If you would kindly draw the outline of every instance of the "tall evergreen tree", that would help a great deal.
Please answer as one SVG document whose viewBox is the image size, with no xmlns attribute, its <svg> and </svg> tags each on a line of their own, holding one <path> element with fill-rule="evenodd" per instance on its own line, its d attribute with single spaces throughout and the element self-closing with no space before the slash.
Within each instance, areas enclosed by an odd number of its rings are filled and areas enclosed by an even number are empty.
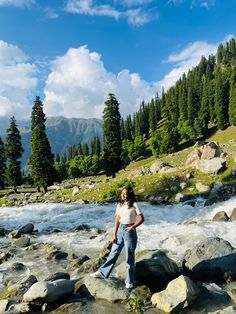
<svg viewBox="0 0 236 314">
<path fill-rule="evenodd" d="M 43 110 L 43 105 L 39 97 L 36 96 L 31 116 L 31 131 L 32 135 L 31 142 L 31 148 L 32 152 L 29 161 L 29 166 L 34 183 L 40 191 L 40 187 L 44 187 L 43 188 L 46 193 L 48 186 L 58 179 L 58 174 L 54 166 L 54 157 L 51 151 L 51 147 L 46 134 L 45 123 L 46 119 Z"/>
<path fill-rule="evenodd" d="M 229 104 L 229 121 L 231 125 L 236 125 L 236 67 L 233 67 L 230 80 L 230 87 Z"/>
<path fill-rule="evenodd" d="M 6 164 L 6 160 L 4 144 L 0 136 L 0 189 L 3 189 L 5 186 L 5 174 Z"/>
<path fill-rule="evenodd" d="M 107 99 L 105 103 L 103 114 L 103 126 L 104 148 L 104 168 L 107 176 L 111 175 L 114 177 L 116 172 L 121 169 L 121 135 L 120 124 L 121 116 L 119 110 L 119 104 L 116 98 L 113 94 L 109 94 Z"/>
<path fill-rule="evenodd" d="M 14 115 L 10 120 L 10 126 L 7 130 L 7 135 L 5 148 L 5 152 L 7 160 L 6 176 L 8 185 L 13 186 L 14 191 L 16 194 L 17 190 L 17 186 L 21 184 L 22 182 L 21 166 L 19 165 L 21 164 L 20 160 L 22 156 L 23 150 L 21 140 L 21 136 L 19 130 L 18 130 L 15 118 L 14 119 Z"/>
<path fill-rule="evenodd" d="M 219 66 L 216 67 L 215 80 L 215 108 L 217 125 L 218 129 L 224 129 L 228 124 L 228 101 L 229 103 L 228 95 L 229 91 L 228 82 L 226 75 L 226 71 L 225 70 L 224 74 Z"/>
</svg>

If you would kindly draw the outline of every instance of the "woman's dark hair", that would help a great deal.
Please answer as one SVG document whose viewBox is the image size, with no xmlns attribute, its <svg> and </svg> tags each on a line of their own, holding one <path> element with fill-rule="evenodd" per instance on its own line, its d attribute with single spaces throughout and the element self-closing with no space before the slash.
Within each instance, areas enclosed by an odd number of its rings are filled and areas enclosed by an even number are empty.
<svg viewBox="0 0 236 314">
<path fill-rule="evenodd" d="M 127 198 L 128 208 L 131 208 L 133 205 L 135 201 L 136 203 L 135 195 L 132 187 L 124 187 L 121 192 L 124 190 L 127 190 L 128 193 Z M 119 204 L 122 205 L 123 205 L 125 201 L 123 199 L 122 201 L 121 195 L 119 199 Z"/>
</svg>

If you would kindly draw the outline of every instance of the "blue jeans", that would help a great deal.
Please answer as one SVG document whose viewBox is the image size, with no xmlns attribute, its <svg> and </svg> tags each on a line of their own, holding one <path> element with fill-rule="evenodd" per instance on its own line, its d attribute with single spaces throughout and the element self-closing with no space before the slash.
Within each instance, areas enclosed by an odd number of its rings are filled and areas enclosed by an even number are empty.
<svg viewBox="0 0 236 314">
<path fill-rule="evenodd" d="M 126 228 L 131 225 L 130 224 L 126 225 L 122 224 L 120 224 L 117 234 L 117 243 L 113 244 L 109 255 L 106 262 L 97 270 L 106 278 L 108 278 L 124 246 L 125 247 L 126 263 L 127 274 L 126 278 L 125 283 L 133 284 L 134 282 L 135 270 L 135 251 L 137 244 L 137 236 L 136 229 L 130 232 L 125 231 L 125 227 Z"/>
</svg>

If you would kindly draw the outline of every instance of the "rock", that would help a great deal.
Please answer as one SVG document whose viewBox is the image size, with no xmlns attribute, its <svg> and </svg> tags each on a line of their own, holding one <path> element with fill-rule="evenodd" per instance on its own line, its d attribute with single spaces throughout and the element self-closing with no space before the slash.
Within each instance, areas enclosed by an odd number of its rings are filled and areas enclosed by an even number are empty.
<svg viewBox="0 0 236 314">
<path fill-rule="evenodd" d="M 32 233 L 34 229 L 34 225 L 31 223 L 29 223 L 25 225 L 20 228 L 19 231 L 20 234 L 30 234 Z"/>
<path fill-rule="evenodd" d="M 9 301 L 4 299 L 2 300 L 0 300 L 0 313 L 2 313 L 6 312 L 7 309 L 9 305 Z"/>
<path fill-rule="evenodd" d="M 232 211 L 230 218 L 231 221 L 235 221 L 236 219 L 236 209 L 235 207 Z"/>
<path fill-rule="evenodd" d="M 169 165 L 161 161 L 158 160 L 156 161 L 150 166 L 150 170 L 151 174 L 155 174 L 160 172 L 159 171 L 163 168 L 167 166 L 169 166 Z"/>
<path fill-rule="evenodd" d="M 150 251 L 152 250 L 144 250 L 136 254 L 136 260 L 135 279 L 136 281 L 149 287 L 152 291 L 156 291 L 165 288 L 167 283 L 171 280 L 179 275 L 179 270 L 177 264 L 167 256 L 165 252 L 158 250 Z M 126 275 L 126 262 L 123 262 L 115 268 L 120 278 L 125 279 Z"/>
<path fill-rule="evenodd" d="M 104 263 L 106 259 L 105 258 L 101 258 L 97 257 L 98 258 L 93 258 L 86 261 L 78 268 L 77 272 L 80 273 L 87 273 L 94 272 Z"/>
<path fill-rule="evenodd" d="M 216 175 L 226 169 L 226 161 L 223 159 L 219 157 L 208 160 L 201 160 L 197 162 L 195 168 L 204 173 L 211 175 Z"/>
<path fill-rule="evenodd" d="M 177 202 L 181 202 L 183 200 L 184 196 L 182 193 L 177 193 L 175 197 L 175 201 Z"/>
<path fill-rule="evenodd" d="M 177 172 L 179 169 L 176 167 L 168 166 L 164 166 L 166 167 L 161 168 L 158 173 L 160 174 L 172 172 Z"/>
<path fill-rule="evenodd" d="M 0 236 L 4 236 L 6 234 L 6 230 L 4 228 L 0 227 Z"/>
<path fill-rule="evenodd" d="M 7 313 L 11 314 L 26 313 L 30 313 L 28 314 L 32 313 L 30 306 L 28 303 L 20 303 L 16 304 L 11 304 L 8 309 L 7 312 Z"/>
<path fill-rule="evenodd" d="M 185 276 L 182 275 L 170 282 L 167 286 L 166 290 L 156 293 L 152 295 L 151 300 L 152 304 L 154 305 L 159 309 L 166 313 L 170 313 L 181 310 L 185 308 L 194 303 L 194 302 L 200 294 L 200 290 L 196 284 L 192 280 Z"/>
<path fill-rule="evenodd" d="M 68 264 L 66 269 L 69 270 L 74 270 L 81 266 L 82 264 L 90 259 L 87 255 L 83 255 L 83 256 L 77 258 L 70 261 L 69 264 Z"/>
<path fill-rule="evenodd" d="M 236 250 L 231 246 L 229 242 L 217 237 L 209 237 L 200 242 L 192 249 L 187 251 L 184 257 L 183 264 L 184 273 L 194 280 L 206 282 L 211 282 L 220 283 L 225 282 L 225 278 L 228 272 L 231 272 L 234 278 L 236 275 Z"/>
<path fill-rule="evenodd" d="M 112 242 L 110 241 L 104 245 L 99 254 L 99 258 L 106 258 L 109 254 L 112 246 Z"/>
<path fill-rule="evenodd" d="M 138 299 L 143 301 L 146 302 L 146 301 L 151 299 L 151 293 L 150 289 L 146 286 L 144 285 L 140 285 L 142 286 L 138 286 L 133 289 L 130 294 L 129 298 Z"/>
<path fill-rule="evenodd" d="M 60 279 L 65 279 L 70 280 L 70 275 L 69 273 L 61 272 L 57 272 L 47 277 L 44 281 L 54 281 Z"/>
<path fill-rule="evenodd" d="M 49 260 L 57 260 L 66 259 L 68 257 L 68 253 L 64 252 L 62 252 L 58 250 L 59 251 L 54 251 L 50 253 L 49 254 L 46 258 Z"/>
<path fill-rule="evenodd" d="M 219 211 L 221 212 L 217 212 L 214 216 L 212 220 L 215 221 L 228 221 L 229 219 L 229 218 L 226 212 L 224 211 Z"/>
<path fill-rule="evenodd" d="M 210 195 L 211 195 L 221 188 L 223 186 L 222 182 L 215 182 L 211 190 Z"/>
<path fill-rule="evenodd" d="M 8 289 L 13 291 L 16 296 L 16 300 L 17 299 L 21 298 L 26 291 L 34 284 L 37 282 L 37 278 L 33 275 L 31 275 L 29 276 L 24 278 L 19 282 L 9 287 Z"/>
<path fill-rule="evenodd" d="M 234 303 L 235 305 L 236 303 L 236 282 L 232 282 L 228 284 L 227 287 L 227 292 L 231 299 Z"/>
<path fill-rule="evenodd" d="M 84 313 L 83 309 L 84 307 L 84 302 L 81 300 L 73 300 L 73 302 L 70 302 L 63 304 L 59 307 L 51 312 L 53 314 L 71 314 Z M 86 312 L 89 313 L 89 312 L 90 311 Z"/>
<path fill-rule="evenodd" d="M 236 312 L 236 306 L 229 306 L 223 309 L 219 310 L 218 310 L 214 312 L 208 312 L 208 314 L 235 314 Z"/>
<path fill-rule="evenodd" d="M 12 238 L 17 239 L 21 237 L 21 236 L 20 232 L 18 231 L 20 230 L 14 230 L 10 232 L 8 236 L 9 239 L 14 239 Z"/>
<path fill-rule="evenodd" d="M 180 187 L 182 190 L 186 188 L 187 187 L 187 183 L 185 182 L 181 182 L 180 185 Z"/>
<path fill-rule="evenodd" d="M 101 299 L 106 300 L 110 302 L 114 302 L 127 299 L 129 295 L 129 291 L 126 289 L 124 289 L 124 282 L 117 279 L 102 279 L 104 280 L 92 278 L 88 276 L 86 276 L 84 280 L 84 284 L 91 295 L 92 296 L 96 299 Z"/>
<path fill-rule="evenodd" d="M 60 279 L 52 282 L 43 281 L 35 283 L 35 284 L 31 286 L 29 290 L 24 294 L 23 299 L 26 302 L 32 302 L 36 301 L 49 303 L 53 303 L 59 301 L 60 301 L 64 298 L 72 294 L 73 294 L 74 288 L 74 284 L 72 281 L 64 279 Z"/>
<path fill-rule="evenodd" d="M 75 229 L 75 231 L 90 231 L 91 229 L 91 227 L 89 225 L 85 224 L 80 224 L 82 225 L 78 225 Z"/>
<path fill-rule="evenodd" d="M 229 185 L 225 185 L 216 190 L 215 192 L 210 194 L 210 196 L 205 203 L 204 206 L 208 206 L 218 202 L 224 201 L 230 199 L 231 197 L 236 195 L 236 184 L 231 184 Z"/>
<path fill-rule="evenodd" d="M 78 186 L 74 186 L 72 190 L 72 196 L 76 196 L 75 195 L 79 194 L 79 187 Z"/>
<path fill-rule="evenodd" d="M 22 236 L 22 237 L 18 239 L 13 242 L 12 241 L 12 246 L 21 248 L 26 247 L 30 244 L 30 238 L 26 236 Z"/>
<path fill-rule="evenodd" d="M 201 158 L 201 151 L 198 149 L 196 149 L 190 153 L 187 157 L 185 165 L 186 168 L 193 167 L 197 166 L 196 165 L 196 162 L 200 160 Z"/>
<path fill-rule="evenodd" d="M 9 252 L 3 252 L 1 253 L 0 251 L 0 264 L 1 264 L 9 259 L 13 257 L 13 255 Z"/>
<path fill-rule="evenodd" d="M 43 251 L 49 254 L 50 253 L 57 251 L 59 251 L 59 250 L 55 245 L 50 243 L 46 243 L 45 245 L 44 243 L 43 250 Z"/>
<path fill-rule="evenodd" d="M 21 271 L 26 269 L 25 265 L 21 263 L 15 262 L 17 263 L 13 263 L 11 266 L 11 270 L 14 271 Z"/>
<path fill-rule="evenodd" d="M 196 183 L 196 189 L 201 193 L 206 193 L 210 192 L 210 186 L 207 185 L 202 183 L 203 182 L 200 182 Z"/>
<path fill-rule="evenodd" d="M 186 176 L 187 179 L 189 179 L 193 178 L 193 174 L 191 173 L 187 173 Z"/>
</svg>

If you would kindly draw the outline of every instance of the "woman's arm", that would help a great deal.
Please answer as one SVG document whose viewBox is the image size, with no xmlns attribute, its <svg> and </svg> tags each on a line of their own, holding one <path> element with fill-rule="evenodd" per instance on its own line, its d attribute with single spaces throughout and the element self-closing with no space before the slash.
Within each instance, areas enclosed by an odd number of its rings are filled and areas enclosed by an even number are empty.
<svg viewBox="0 0 236 314">
<path fill-rule="evenodd" d="M 120 218 L 119 214 L 116 214 L 115 224 L 114 226 L 114 230 L 112 238 L 112 242 L 115 243 L 117 242 L 117 233 L 119 226 L 120 222 Z"/>
<path fill-rule="evenodd" d="M 132 231 L 144 222 L 144 218 L 143 214 L 139 214 L 138 216 L 138 220 L 131 226 L 126 228 L 126 231 L 130 232 Z"/>
</svg>

